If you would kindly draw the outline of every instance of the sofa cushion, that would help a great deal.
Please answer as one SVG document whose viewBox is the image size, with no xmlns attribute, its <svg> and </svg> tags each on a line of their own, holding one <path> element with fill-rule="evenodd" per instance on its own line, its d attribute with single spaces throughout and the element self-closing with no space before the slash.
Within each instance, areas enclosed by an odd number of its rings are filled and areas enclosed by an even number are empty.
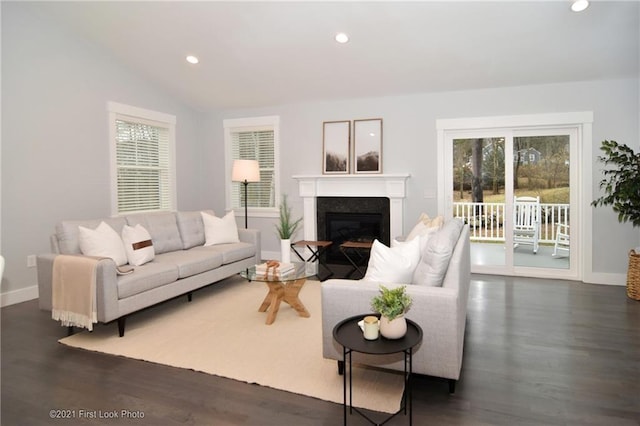
<svg viewBox="0 0 640 426">
<path fill-rule="evenodd" d="M 177 225 L 180 233 L 183 244 L 183 249 L 189 249 L 193 247 L 205 245 L 205 236 L 203 219 L 200 211 L 189 211 L 187 212 L 176 212 Z M 204 212 L 214 216 L 215 214 L 213 210 L 205 210 Z"/>
<path fill-rule="evenodd" d="M 179 278 L 184 278 L 214 269 L 223 264 L 223 258 L 222 254 L 214 252 L 187 250 L 181 250 L 159 254 L 154 261 L 177 265 Z"/>
<path fill-rule="evenodd" d="M 375 239 L 371 249 L 367 270 L 364 279 L 370 281 L 390 283 L 402 283 L 406 284 L 411 283 L 414 271 L 419 261 L 420 253 L 420 242 L 418 238 L 414 238 L 413 240 L 402 243 L 398 243 L 391 249 Z"/>
<path fill-rule="evenodd" d="M 249 243 L 239 242 L 240 243 L 220 244 L 211 246 L 195 247 L 189 251 L 200 251 L 217 253 L 222 254 L 223 264 L 228 264 L 255 256 L 256 252 L 256 248 L 255 245 Z"/>
<path fill-rule="evenodd" d="M 81 251 L 79 243 L 79 226 L 91 229 L 97 228 L 101 222 L 104 222 L 112 228 L 119 235 L 126 222 L 125 218 L 121 217 L 110 218 L 91 220 L 68 220 L 58 223 L 55 230 L 59 248 L 61 254 L 81 254 Z"/>
<path fill-rule="evenodd" d="M 134 226 L 138 224 L 142 225 L 150 234 L 153 242 L 155 253 L 158 254 L 182 249 L 183 245 L 177 225 L 175 213 L 170 212 L 162 213 L 149 213 L 130 215 L 126 217 L 127 222 L 130 226 Z"/>
<path fill-rule="evenodd" d="M 153 261 L 134 268 L 134 272 L 126 275 L 118 276 L 117 281 L 118 298 L 121 299 L 135 295 L 173 282 L 178 279 L 178 267 L 174 264 L 166 262 L 159 262 Z"/>
<path fill-rule="evenodd" d="M 440 230 L 430 236 L 421 254 L 420 260 L 413 274 L 413 283 L 426 286 L 441 286 L 447 270 L 451 256 L 461 233 L 464 223 L 461 219 L 455 218 L 446 222 Z"/>
<path fill-rule="evenodd" d="M 121 266 L 127 263 L 127 258 L 122 239 L 118 233 L 105 222 L 101 222 L 95 229 L 88 228 L 83 226 L 79 226 L 79 243 L 82 254 L 89 256 L 106 257 L 113 259 L 117 266 Z"/>
<path fill-rule="evenodd" d="M 201 215 L 203 219 L 205 236 L 205 246 L 230 243 L 235 243 L 239 242 L 238 231 L 233 209 L 224 216 L 225 217 L 219 218 L 201 211 Z"/>
<path fill-rule="evenodd" d="M 135 266 L 139 266 L 154 259 L 155 255 L 153 244 L 149 233 L 142 225 L 138 224 L 133 227 L 126 225 L 123 227 L 122 234 L 122 238 L 127 258 L 129 264 Z"/>
</svg>

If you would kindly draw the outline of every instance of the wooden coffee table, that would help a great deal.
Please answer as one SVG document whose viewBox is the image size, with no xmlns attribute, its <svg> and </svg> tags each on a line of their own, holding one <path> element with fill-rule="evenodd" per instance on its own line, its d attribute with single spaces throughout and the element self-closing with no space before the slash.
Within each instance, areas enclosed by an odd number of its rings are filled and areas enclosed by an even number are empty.
<svg viewBox="0 0 640 426">
<path fill-rule="evenodd" d="M 256 274 L 256 267 L 254 266 L 241 272 L 241 276 L 251 281 L 264 282 L 268 288 L 268 292 L 258 310 L 260 312 L 268 312 L 266 324 L 271 325 L 275 320 L 281 304 L 283 301 L 289 305 L 302 317 L 311 317 L 303 303 L 299 298 L 299 294 L 307 278 L 315 275 L 315 265 L 303 262 L 295 262 L 295 270 L 285 274 L 276 278 L 271 275 L 267 276 L 263 274 Z"/>
</svg>

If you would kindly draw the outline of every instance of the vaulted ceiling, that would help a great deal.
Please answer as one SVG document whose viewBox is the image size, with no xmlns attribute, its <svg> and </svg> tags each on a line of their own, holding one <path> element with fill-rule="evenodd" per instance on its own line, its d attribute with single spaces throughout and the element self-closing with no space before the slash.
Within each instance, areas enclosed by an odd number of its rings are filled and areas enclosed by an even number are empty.
<svg viewBox="0 0 640 426">
<path fill-rule="evenodd" d="M 101 49 L 105 49 L 118 61 L 196 109 L 237 108 L 321 100 L 434 92 L 638 76 L 640 72 L 640 2 L 593 1 L 585 12 L 571 13 L 568 0 L 551 1 L 347 2 L 214 2 L 121 2 L 40 2 L 27 5 L 44 19 L 56 22 Z M 333 38 L 338 31 L 350 35 L 349 43 L 339 45 Z M 192 54 L 201 59 L 197 65 L 186 63 L 185 56 Z"/>
</svg>

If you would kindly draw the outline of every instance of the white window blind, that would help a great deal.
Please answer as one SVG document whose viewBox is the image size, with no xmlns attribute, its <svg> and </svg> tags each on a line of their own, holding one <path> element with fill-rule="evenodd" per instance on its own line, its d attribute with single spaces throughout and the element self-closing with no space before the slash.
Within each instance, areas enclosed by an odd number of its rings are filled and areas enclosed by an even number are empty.
<svg viewBox="0 0 640 426">
<path fill-rule="evenodd" d="M 175 209 L 175 164 L 173 158 L 173 123 L 168 123 L 150 120 L 143 117 L 112 113 L 112 139 L 115 145 L 112 149 L 112 155 L 115 159 L 112 163 L 114 178 L 114 214 L 148 211 L 167 211 Z M 130 107 L 138 112 L 145 111 Z"/>
<path fill-rule="evenodd" d="M 232 160 L 245 159 L 258 160 L 260 165 L 260 182 L 250 183 L 247 187 L 248 192 L 247 197 L 247 203 L 248 207 L 257 208 L 270 208 L 275 206 L 274 185 L 275 167 L 274 144 L 274 130 L 259 130 L 257 131 L 231 131 L 232 143 Z M 232 189 L 232 207 L 237 208 L 244 207 L 244 203 L 243 184 L 239 182 L 233 182 Z"/>
<path fill-rule="evenodd" d="M 279 129 L 279 116 L 265 116 L 224 120 L 225 136 L 225 153 L 228 170 L 227 177 L 227 208 L 237 209 L 236 214 L 244 214 L 244 183 L 231 181 L 231 170 L 234 160 L 240 159 L 247 160 L 257 160 L 260 168 L 260 182 L 250 182 L 247 187 L 247 207 L 250 214 L 266 217 L 277 213 L 277 202 L 279 194 L 278 157 Z"/>
</svg>

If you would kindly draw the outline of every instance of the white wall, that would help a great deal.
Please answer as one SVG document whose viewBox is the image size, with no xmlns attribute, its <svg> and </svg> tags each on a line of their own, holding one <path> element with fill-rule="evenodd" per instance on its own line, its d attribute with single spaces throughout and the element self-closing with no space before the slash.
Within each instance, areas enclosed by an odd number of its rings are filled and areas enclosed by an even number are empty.
<svg viewBox="0 0 640 426">
<path fill-rule="evenodd" d="M 288 193 L 296 215 L 302 215 L 302 203 L 297 194 L 297 186 L 291 175 L 321 173 L 322 144 L 322 121 L 383 117 L 384 122 L 383 137 L 383 172 L 388 173 L 410 173 L 406 205 L 405 232 L 412 226 L 422 210 L 432 215 L 437 212 L 436 187 L 437 172 L 435 123 L 437 119 L 450 118 L 584 111 L 594 111 L 592 154 L 594 171 L 602 168 L 596 161 L 601 140 L 612 139 L 639 148 L 638 118 L 640 114 L 638 79 L 623 79 L 455 92 L 320 102 L 211 113 L 207 120 L 207 156 L 211 164 L 205 172 L 206 180 L 217 183 L 206 189 L 208 198 L 223 191 L 223 159 L 218 150 L 223 138 L 222 119 L 263 115 L 279 115 L 281 119 L 282 192 Z M 637 246 L 640 231 L 628 225 L 620 225 L 610 208 L 600 208 L 593 211 L 593 265 L 587 265 L 587 271 L 605 277 L 626 273 L 628 249 Z M 268 251 L 277 251 L 277 240 L 273 232 L 273 220 L 250 218 L 250 223 L 263 231 L 263 248 Z M 598 185 L 601 175 L 596 173 L 592 178 L 594 195 L 598 193 Z"/>
<path fill-rule="evenodd" d="M 600 169 L 595 161 L 601 139 L 614 139 L 638 148 L 639 134 L 639 79 L 582 82 L 537 86 L 304 103 L 249 110 L 212 111 L 204 114 L 193 111 L 129 69 L 123 67 L 99 48 L 58 28 L 43 17 L 34 17 L 25 12 L 19 2 L 2 2 L 2 93 L 1 236 L 0 251 L 8 260 L 0 290 L 3 304 L 35 297 L 36 269 L 26 267 L 26 256 L 50 251 L 48 238 L 59 220 L 105 217 L 110 214 L 108 139 L 106 102 L 112 101 L 177 115 L 177 153 L 178 209 L 214 208 L 218 213 L 224 210 L 224 155 L 223 119 L 261 115 L 281 115 L 282 190 L 289 194 L 296 215 L 302 215 L 302 207 L 292 175 L 321 173 L 322 121 L 382 117 L 384 122 L 383 169 L 386 173 L 410 173 L 406 206 L 405 229 L 411 226 L 421 211 L 436 213 L 436 119 L 481 116 L 577 111 L 594 111 L 592 152 L 595 171 Z M 592 271 L 598 274 L 625 274 L 628 250 L 640 242 L 640 232 L 629 225 L 620 225 L 609 208 L 594 210 Z M 250 218 L 250 226 L 263 230 L 263 244 L 266 251 L 278 251 L 272 219 Z M 593 190 L 596 194 L 599 175 L 593 175 Z"/>
<path fill-rule="evenodd" d="M 178 207 L 185 210 L 208 207 L 202 204 L 201 155 L 202 148 L 203 116 L 180 103 L 131 71 L 124 68 L 99 48 L 56 27 L 44 17 L 33 16 L 26 12 L 20 3 L 2 2 L 2 207 L 2 240 L 0 251 L 6 258 L 7 265 L 1 287 L 4 304 L 36 297 L 36 268 L 27 268 L 27 255 L 50 252 L 48 238 L 57 222 L 64 219 L 98 218 L 110 216 L 109 153 L 107 101 L 113 101 L 175 115 L 178 119 L 176 128 Z"/>
</svg>

